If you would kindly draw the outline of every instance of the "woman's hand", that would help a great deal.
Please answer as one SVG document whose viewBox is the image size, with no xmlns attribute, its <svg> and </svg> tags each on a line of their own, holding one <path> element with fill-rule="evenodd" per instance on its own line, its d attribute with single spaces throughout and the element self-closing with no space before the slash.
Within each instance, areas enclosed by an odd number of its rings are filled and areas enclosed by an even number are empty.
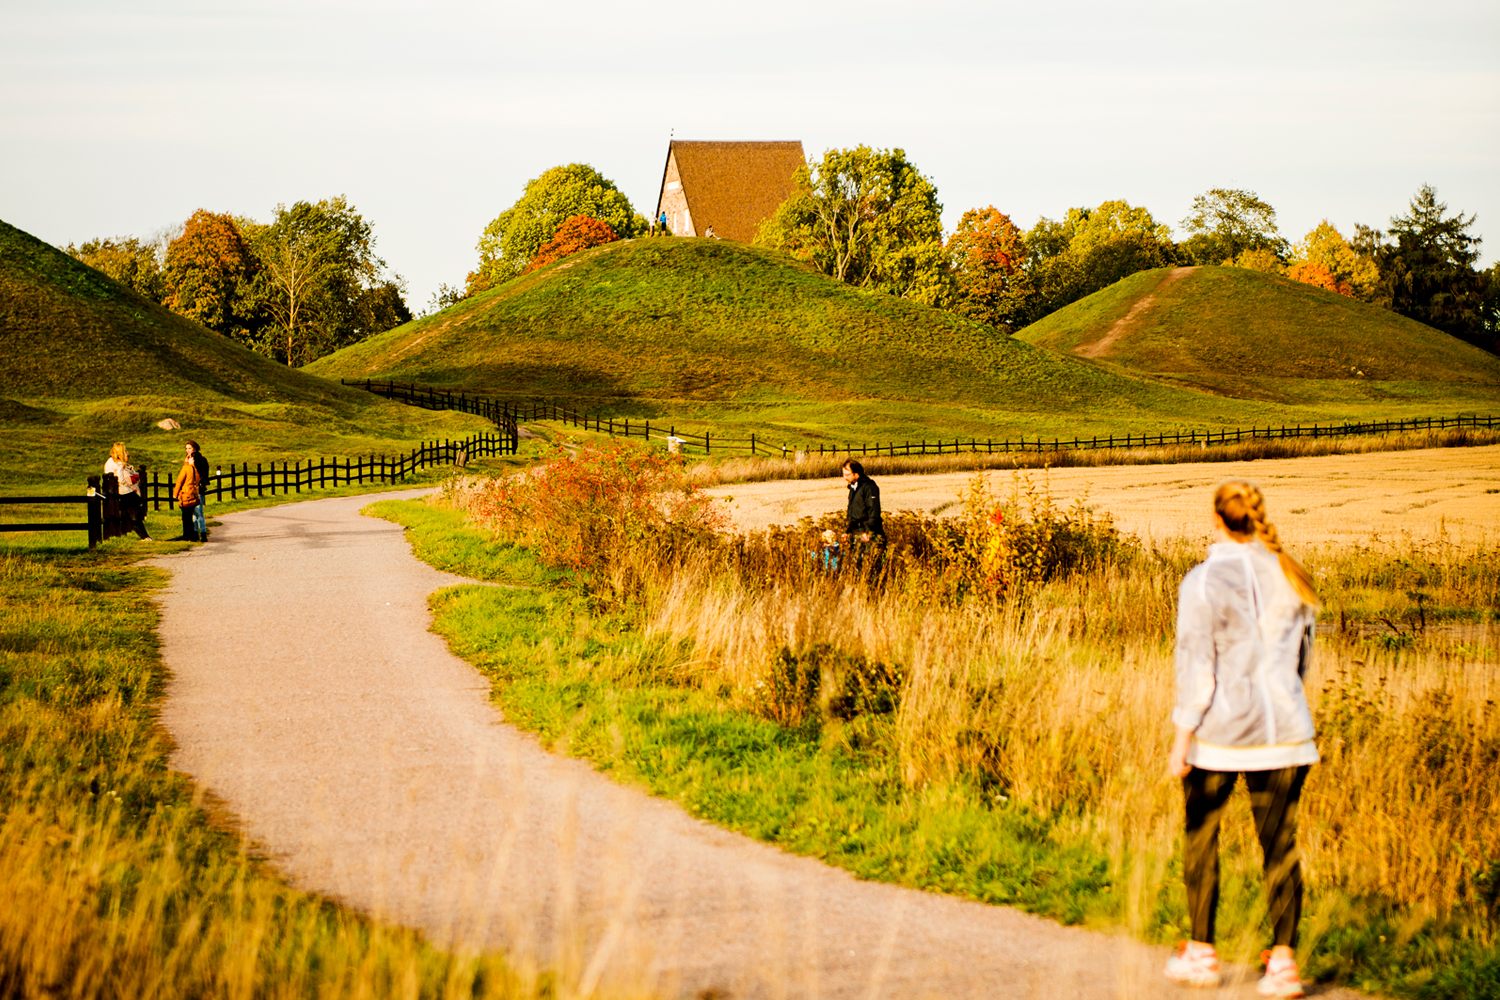
<svg viewBox="0 0 1500 1000">
<path fill-rule="evenodd" d="M 1193 731 L 1177 726 L 1175 740 L 1170 754 L 1167 769 L 1170 776 L 1174 778 L 1182 778 L 1187 776 L 1192 769 L 1192 765 L 1187 762 L 1187 754 Z"/>
</svg>

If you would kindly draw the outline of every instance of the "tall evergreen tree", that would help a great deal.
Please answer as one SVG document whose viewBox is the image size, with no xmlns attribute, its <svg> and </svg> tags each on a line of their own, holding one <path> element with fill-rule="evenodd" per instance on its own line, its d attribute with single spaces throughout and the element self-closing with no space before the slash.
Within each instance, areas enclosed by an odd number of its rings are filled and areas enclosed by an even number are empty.
<svg viewBox="0 0 1500 1000">
<path fill-rule="evenodd" d="M 1495 334 L 1485 315 L 1489 281 L 1475 269 L 1481 238 L 1470 232 L 1477 218 L 1459 213 L 1449 216 L 1447 204 L 1438 201 L 1434 187 L 1424 184 L 1410 203 L 1408 215 L 1391 218 L 1390 242 L 1380 246 L 1381 286 L 1386 305 L 1393 310 L 1492 351 L 1497 351 Z"/>
</svg>

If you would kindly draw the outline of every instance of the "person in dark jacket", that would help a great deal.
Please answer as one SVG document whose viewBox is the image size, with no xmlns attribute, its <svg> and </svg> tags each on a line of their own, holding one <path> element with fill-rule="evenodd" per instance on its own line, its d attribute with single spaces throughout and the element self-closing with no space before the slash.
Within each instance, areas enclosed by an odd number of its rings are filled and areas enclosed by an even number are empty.
<svg viewBox="0 0 1500 1000">
<path fill-rule="evenodd" d="M 209 464 L 200 447 L 196 441 L 189 440 L 185 444 L 192 449 L 193 462 L 198 475 L 199 487 L 199 500 L 197 505 L 194 509 L 194 518 L 195 528 L 199 541 L 205 541 L 207 537 L 206 517 L 205 513 L 206 497 L 206 489 L 209 482 Z"/>
<path fill-rule="evenodd" d="M 842 467 L 843 477 L 848 487 L 847 531 L 850 538 L 866 542 L 878 540 L 884 542 L 885 535 L 881 514 L 880 495 L 878 485 L 865 474 L 860 462 L 850 459 Z"/>
</svg>

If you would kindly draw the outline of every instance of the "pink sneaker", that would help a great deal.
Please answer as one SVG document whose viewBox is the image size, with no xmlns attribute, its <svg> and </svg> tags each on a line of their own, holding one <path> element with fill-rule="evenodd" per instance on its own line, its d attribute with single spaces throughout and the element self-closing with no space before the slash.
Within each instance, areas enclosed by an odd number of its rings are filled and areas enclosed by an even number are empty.
<svg viewBox="0 0 1500 1000">
<path fill-rule="evenodd" d="M 1181 944 L 1177 953 L 1167 959 L 1164 972 L 1169 980 L 1187 985 L 1203 987 L 1215 987 L 1221 983 L 1219 960 L 1213 945 L 1189 941 Z"/>
<path fill-rule="evenodd" d="M 1261 958 L 1266 967 L 1266 972 L 1257 985 L 1257 991 L 1260 996 L 1278 998 L 1296 998 L 1305 996 L 1305 992 L 1299 978 L 1297 966 L 1294 959 L 1280 958 L 1273 958 L 1270 951 L 1264 951 Z"/>
</svg>

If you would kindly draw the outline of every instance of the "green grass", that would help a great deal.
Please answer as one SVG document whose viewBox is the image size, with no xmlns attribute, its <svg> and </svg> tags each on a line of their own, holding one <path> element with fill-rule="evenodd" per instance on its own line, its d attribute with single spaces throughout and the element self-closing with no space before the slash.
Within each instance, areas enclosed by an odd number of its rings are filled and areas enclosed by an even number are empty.
<svg viewBox="0 0 1500 1000">
<path fill-rule="evenodd" d="M 990 327 L 886 295 L 858 291 L 813 272 L 780 252 L 711 240 L 635 241 L 610 245 L 565 261 L 315 362 L 307 370 L 332 377 L 375 377 L 463 387 L 514 397 L 556 396 L 620 415 L 712 419 L 769 441 L 902 439 L 921 436 L 1051 432 L 1176 424 L 1188 416 L 1217 424 L 1268 418 L 1271 411 L 1113 372 L 1016 341 Z"/>
<path fill-rule="evenodd" d="M 515 975 L 498 956 L 454 956 L 435 951 L 414 932 L 381 925 L 317 896 L 293 889 L 254 858 L 206 808 L 190 781 L 168 767 L 169 740 L 156 723 L 166 677 L 156 634 L 158 614 L 151 595 L 166 583 L 166 572 L 134 564 L 140 556 L 184 547 L 115 541 L 93 552 L 36 545 L 0 547 L 0 900 L 0 995 L 77 997 L 413 997 L 536 996 L 540 984 Z"/>
<path fill-rule="evenodd" d="M 1256 389 L 1241 399 L 1177 374 L 1165 380 L 1033 344 L 940 310 L 843 286 L 774 251 L 728 242 L 684 239 L 626 241 L 587 252 L 321 359 L 307 369 L 330 377 L 389 378 L 481 391 L 514 398 L 555 397 L 617 416 L 717 423 L 723 433 L 757 433 L 764 442 L 845 441 L 866 442 L 944 437 L 1065 436 L 1179 427 L 1232 426 L 1337 419 L 1359 414 L 1436 414 L 1492 407 L 1499 383 L 1492 365 L 1486 382 L 1473 382 L 1477 351 L 1432 330 L 1426 334 L 1457 345 L 1454 366 L 1354 382 L 1325 371 L 1300 383 L 1294 411 L 1280 405 L 1288 395 Z M 1162 272 L 1146 272 L 1067 309 L 1096 321 L 1125 311 L 1141 289 L 1161 280 Z M 1343 321 L 1379 355 L 1392 314 L 1339 299 Z M 1246 308 L 1296 314 L 1306 287 L 1282 282 Z M 1240 303 L 1214 301 L 1204 308 L 1228 309 L 1238 320 Z"/>
<path fill-rule="evenodd" d="M 155 304 L 30 235 L 0 221 L 0 431 L 0 495 L 57 488 L 81 489 L 86 475 L 100 473 L 112 441 L 125 440 L 136 461 L 173 474 L 181 460 L 183 440 L 195 439 L 213 462 L 251 462 L 401 452 L 424 440 L 464 437 L 491 426 L 477 417 L 407 407 L 282 366 Z M 168 416 L 181 424 L 181 431 L 162 431 L 154 425 Z"/>
<path fill-rule="evenodd" d="M 889 715 L 787 728 L 729 706 L 721 691 L 681 681 L 693 650 L 644 637 L 633 608 L 607 613 L 590 604 L 571 577 L 539 566 L 526 550 L 498 544 L 465 525 L 463 514 L 418 503 L 382 501 L 365 511 L 405 525 L 417 555 L 441 569 L 514 585 L 510 588 L 456 587 L 434 594 L 435 629 L 494 682 L 493 697 L 509 721 L 537 733 L 551 749 L 581 757 L 616 779 L 676 801 L 694 815 L 801 854 L 817 857 L 863 878 L 1014 906 L 1071 923 L 1129 929 L 1150 940 L 1167 941 L 1186 934 L 1179 856 L 1168 861 L 1163 890 L 1142 913 L 1128 913 L 1132 861 L 1104 843 L 1110 837 L 1066 810 L 1049 815 L 1013 804 L 993 789 L 964 779 L 909 787 L 892 772 L 894 732 Z M 1306 974 L 1400 996 L 1500 998 L 1500 962 L 1490 941 L 1460 916 L 1446 920 L 1378 898 L 1354 898 L 1327 887 L 1308 898 Z M 1265 916 L 1258 871 L 1246 858 L 1225 866 L 1220 913 L 1221 937 L 1255 941 Z"/>
<path fill-rule="evenodd" d="M 1466 407 L 1491 412 L 1500 406 L 1500 358 L 1391 311 L 1274 275 L 1232 267 L 1199 267 L 1170 282 L 1171 267 L 1140 272 L 1048 316 L 1016 334 L 1019 340 L 1065 353 L 1101 339 L 1147 295 L 1155 297 L 1098 363 L 1114 370 L 1164 378 L 1216 393 L 1302 405 L 1348 406 L 1350 412 L 1412 412 L 1412 406 L 1447 413 Z"/>
</svg>

